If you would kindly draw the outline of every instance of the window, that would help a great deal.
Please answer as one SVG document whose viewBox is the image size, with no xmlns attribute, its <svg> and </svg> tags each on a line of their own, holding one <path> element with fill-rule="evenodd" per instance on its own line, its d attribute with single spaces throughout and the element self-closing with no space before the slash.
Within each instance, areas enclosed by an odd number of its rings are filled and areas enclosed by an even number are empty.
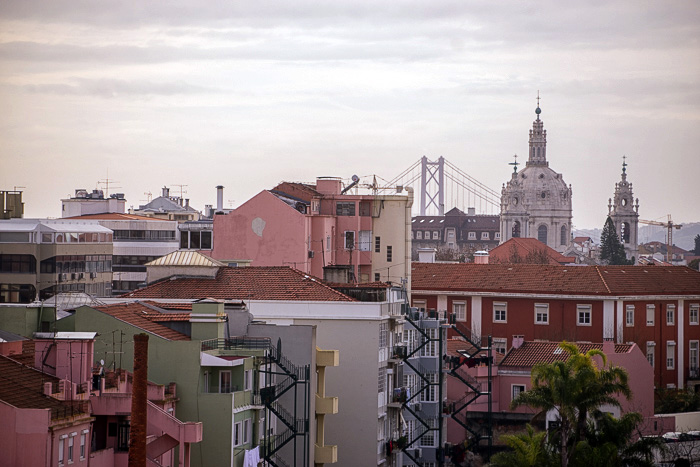
<svg viewBox="0 0 700 467">
<path fill-rule="evenodd" d="M 689 324 L 692 325 L 699 325 L 700 305 L 698 304 L 691 304 L 689 307 Z"/>
<path fill-rule="evenodd" d="M 242 442 L 243 444 L 247 444 L 250 442 L 251 438 L 251 419 L 247 419 L 243 421 L 243 425 Z"/>
<path fill-rule="evenodd" d="M 355 202 L 336 202 L 336 216 L 355 216 Z"/>
<path fill-rule="evenodd" d="M 326 251 L 330 251 L 331 249 L 331 238 L 332 237 L 328 236 L 326 238 Z"/>
<path fill-rule="evenodd" d="M 670 370 L 675 369 L 675 349 L 676 343 L 673 341 L 667 341 L 666 352 L 666 368 Z"/>
<path fill-rule="evenodd" d="M 567 243 L 567 228 L 565 225 L 561 227 L 560 244 L 562 245 L 566 245 Z"/>
<path fill-rule="evenodd" d="M 521 230 L 520 223 L 519 221 L 515 221 L 512 228 L 512 232 L 511 236 L 514 238 L 517 238 L 521 236 Z"/>
<path fill-rule="evenodd" d="M 547 244 L 547 226 L 545 225 L 540 225 L 538 228 L 538 237 L 537 237 L 539 241 L 545 244 Z"/>
<path fill-rule="evenodd" d="M 500 322 L 504 323 L 507 322 L 507 303 L 499 303 L 497 302 L 493 304 L 493 322 Z"/>
<path fill-rule="evenodd" d="M 432 235 L 433 240 L 439 240 L 439 233 L 438 231 L 434 231 Z"/>
<path fill-rule="evenodd" d="M 68 439 L 68 462 L 71 463 L 73 462 L 74 442 L 74 436 L 70 436 Z"/>
<path fill-rule="evenodd" d="M 476 240 L 476 232 L 468 232 L 468 240 Z"/>
<path fill-rule="evenodd" d="M 580 326 L 591 326 L 591 305 L 577 305 L 577 324 Z"/>
<path fill-rule="evenodd" d="M 36 260 L 33 255 L 11 254 L 0 254 L 0 272 L 5 273 L 13 273 L 20 274 L 24 273 L 31 274 L 36 274 Z"/>
<path fill-rule="evenodd" d="M 481 235 L 481 240 L 488 240 L 490 239 L 489 232 L 482 232 Z"/>
<path fill-rule="evenodd" d="M 85 459 L 86 453 L 85 448 L 86 450 L 86 434 L 84 431 L 81 435 L 80 442 L 80 460 Z"/>
<path fill-rule="evenodd" d="M 652 367 L 653 368 L 655 364 L 655 342 L 651 341 L 647 341 L 646 352 L 646 357 Z"/>
<path fill-rule="evenodd" d="M 58 451 L 58 461 L 59 465 L 63 465 L 64 461 L 64 446 L 65 440 L 63 435 L 59 440 Z"/>
<path fill-rule="evenodd" d="M 422 239 L 422 231 L 416 231 L 416 239 Z"/>
<path fill-rule="evenodd" d="M 453 239 L 455 237 L 455 233 L 454 229 L 450 229 L 447 231 L 447 235 L 448 239 Z"/>
<path fill-rule="evenodd" d="M 421 356 L 428 357 L 434 357 L 438 355 L 438 329 L 434 328 L 429 328 L 424 330 L 427 335 L 429 340 L 425 346 L 421 347 L 420 352 Z M 421 335 L 418 339 L 422 342 L 425 338 Z"/>
<path fill-rule="evenodd" d="M 375 251 L 376 253 L 380 253 L 381 249 L 381 243 L 380 238 L 381 237 L 377 236 L 375 238 Z"/>
<path fill-rule="evenodd" d="M 367 230 L 359 232 L 359 251 L 371 251 L 371 242 L 372 232 Z"/>
<path fill-rule="evenodd" d="M 675 305 L 669 304 L 667 304 L 666 309 L 666 319 L 667 325 L 674 325 L 675 323 Z"/>
<path fill-rule="evenodd" d="M 654 326 L 654 325 L 655 317 L 654 319 L 655 311 L 655 305 L 649 303 L 646 307 L 646 325 L 649 326 Z"/>
<path fill-rule="evenodd" d="M 355 247 L 355 231 L 345 231 L 344 234 L 344 248 L 347 250 L 353 250 Z"/>
<path fill-rule="evenodd" d="M 458 321 L 466 321 L 466 302 L 454 302 L 453 305 L 453 312 L 455 315 L 455 319 Z"/>
<path fill-rule="evenodd" d="M 507 347 L 507 339 L 505 338 L 493 338 L 492 341 L 493 350 L 499 353 L 504 354 L 506 353 Z"/>
<path fill-rule="evenodd" d="M 635 306 L 633 305 L 627 305 L 625 309 L 625 322 L 628 327 L 634 326 L 634 314 Z"/>
<path fill-rule="evenodd" d="M 420 402 L 437 402 L 437 393 L 438 373 L 427 373 L 424 375 L 430 384 L 420 393 Z M 419 385 L 424 387 L 426 383 L 420 380 Z"/>
<path fill-rule="evenodd" d="M 525 389 L 525 385 L 520 385 L 514 384 L 511 386 L 512 390 L 512 400 L 516 399 L 519 395 L 520 393 L 525 392 L 526 388 Z"/>
<path fill-rule="evenodd" d="M 219 393 L 229 393 L 232 391 L 231 378 L 231 371 L 221 371 L 219 374 Z"/>
<path fill-rule="evenodd" d="M 203 377 L 204 377 L 203 386 L 203 392 L 205 393 L 209 393 L 210 389 L 210 384 L 209 380 L 210 376 L 210 372 L 209 371 L 205 371 Z"/>
<path fill-rule="evenodd" d="M 495 235 L 494 239 L 496 240 L 500 240 L 501 236 L 500 232 L 496 232 Z"/>
<path fill-rule="evenodd" d="M 244 391 L 248 391 L 252 390 L 253 386 L 253 370 L 246 370 L 244 373 Z"/>
<path fill-rule="evenodd" d="M 392 246 L 387 245 L 389 246 L 385 247 L 387 248 L 387 262 L 392 262 L 393 253 L 392 250 Z"/>
<path fill-rule="evenodd" d="M 691 378 L 697 378 L 698 376 L 699 351 L 700 343 L 698 340 L 690 340 L 689 343 L 689 358 L 688 360 Z"/>
<path fill-rule="evenodd" d="M 386 367 L 382 367 L 378 369 L 378 393 L 382 393 L 386 391 L 386 379 L 387 381 L 386 375 L 387 375 L 386 371 L 387 371 Z"/>
<path fill-rule="evenodd" d="M 427 431 L 420 439 L 419 443 L 421 447 L 435 447 L 436 443 L 435 436 L 435 430 L 431 429 Z M 428 425 L 432 428 L 436 428 L 436 419 L 432 418 L 428 420 Z M 420 432 L 425 431 L 425 427 L 421 425 Z M 425 462 L 420 465 L 426 466 Z"/>
<path fill-rule="evenodd" d="M 380 273 L 375 273 L 374 276 L 374 280 L 375 282 L 379 282 L 380 280 Z"/>
<path fill-rule="evenodd" d="M 535 324 L 549 324 L 549 304 L 536 304 L 534 309 L 535 315 Z"/>
<path fill-rule="evenodd" d="M 379 346 L 380 348 L 384 348 L 388 346 L 388 323 L 386 322 L 381 322 L 379 326 Z"/>
<path fill-rule="evenodd" d="M 242 443 L 242 422 L 236 422 L 234 425 L 234 435 L 233 439 L 234 443 L 234 446 L 240 446 Z"/>
</svg>

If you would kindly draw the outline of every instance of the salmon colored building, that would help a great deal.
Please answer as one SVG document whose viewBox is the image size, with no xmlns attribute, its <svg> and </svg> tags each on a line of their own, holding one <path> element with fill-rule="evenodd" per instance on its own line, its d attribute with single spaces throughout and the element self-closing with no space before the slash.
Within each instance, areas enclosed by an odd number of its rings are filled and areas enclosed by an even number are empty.
<svg viewBox="0 0 700 467">
<path fill-rule="evenodd" d="M 412 280 L 412 306 L 454 315 L 455 319 L 477 335 L 493 337 L 494 349 L 502 353 L 513 346 L 513 336 L 522 336 L 527 341 L 537 340 L 583 342 L 601 342 L 609 339 L 618 344 L 635 343 L 645 355 L 653 369 L 654 385 L 659 388 L 700 386 L 699 358 L 700 326 L 700 273 L 685 267 L 641 266 L 567 266 L 524 264 L 463 264 L 413 263 Z"/>
<path fill-rule="evenodd" d="M 396 187 L 391 194 L 352 194 L 351 189 L 357 182 L 343 188 L 341 180 L 335 177 L 319 177 L 315 184 L 283 183 L 271 190 L 264 190 L 228 214 L 217 214 L 214 219 L 214 242 L 211 257 L 228 264 L 248 259 L 253 266 L 289 266 L 317 277 L 324 277 L 324 266 L 340 266 L 347 269 L 353 282 L 391 281 L 398 284 L 403 279 L 410 281 L 411 227 L 411 210 L 413 195 L 411 188 Z"/>
</svg>

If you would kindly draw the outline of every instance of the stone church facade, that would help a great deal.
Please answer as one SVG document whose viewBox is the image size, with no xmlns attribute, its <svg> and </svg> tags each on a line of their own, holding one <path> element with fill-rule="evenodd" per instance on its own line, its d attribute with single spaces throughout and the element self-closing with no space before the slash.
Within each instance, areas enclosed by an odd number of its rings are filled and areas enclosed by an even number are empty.
<svg viewBox="0 0 700 467">
<path fill-rule="evenodd" d="M 565 183 L 561 174 L 551 169 L 546 156 L 546 141 L 547 133 L 540 118 L 541 110 L 539 106 L 535 109 L 536 119 L 529 134 L 529 156 L 525 167 L 518 172 L 516 163 L 510 180 L 503 186 L 501 200 L 500 239 L 501 243 L 515 237 L 537 238 L 548 246 L 560 252 L 566 251 L 571 242 L 572 216 L 572 188 Z"/>
<path fill-rule="evenodd" d="M 609 199 L 609 215 L 615 227 L 616 232 L 625 249 L 627 259 L 635 258 L 639 258 L 638 245 L 639 200 L 633 197 L 632 184 L 627 179 L 626 168 L 627 164 L 623 161 L 621 180 L 615 184 L 614 198 Z"/>
</svg>

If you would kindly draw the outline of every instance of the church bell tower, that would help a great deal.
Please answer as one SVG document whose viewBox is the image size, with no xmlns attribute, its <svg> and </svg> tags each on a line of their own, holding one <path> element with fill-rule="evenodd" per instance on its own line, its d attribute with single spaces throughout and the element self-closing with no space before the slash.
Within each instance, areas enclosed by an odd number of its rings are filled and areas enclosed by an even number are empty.
<svg viewBox="0 0 700 467">
<path fill-rule="evenodd" d="M 621 180 L 615 184 L 615 189 L 614 198 L 609 199 L 609 215 L 614 225 L 619 238 L 624 247 L 627 259 L 638 258 L 638 239 L 639 201 L 633 197 L 632 184 L 627 181 L 626 166 L 626 156 L 623 157 Z"/>
</svg>

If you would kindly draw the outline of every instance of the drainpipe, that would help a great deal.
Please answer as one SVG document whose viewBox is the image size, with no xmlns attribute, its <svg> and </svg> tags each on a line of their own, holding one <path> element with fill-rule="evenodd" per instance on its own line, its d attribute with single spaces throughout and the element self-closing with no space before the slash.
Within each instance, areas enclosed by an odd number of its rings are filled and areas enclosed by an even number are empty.
<svg viewBox="0 0 700 467">
<path fill-rule="evenodd" d="M 412 253 L 411 248 L 412 244 L 411 240 L 412 220 L 412 206 L 414 198 L 414 192 L 412 187 L 405 187 L 408 197 L 405 210 L 405 242 L 404 277 L 407 279 L 406 288 L 408 303 L 410 303 L 411 279 L 411 263 Z"/>
<path fill-rule="evenodd" d="M 144 333 L 134 335 L 134 369 L 132 390 L 131 421 L 130 437 L 128 459 L 128 467 L 138 467 L 145 466 L 147 461 L 146 450 L 147 424 L 147 385 L 148 363 L 148 342 L 149 336 Z"/>
</svg>

